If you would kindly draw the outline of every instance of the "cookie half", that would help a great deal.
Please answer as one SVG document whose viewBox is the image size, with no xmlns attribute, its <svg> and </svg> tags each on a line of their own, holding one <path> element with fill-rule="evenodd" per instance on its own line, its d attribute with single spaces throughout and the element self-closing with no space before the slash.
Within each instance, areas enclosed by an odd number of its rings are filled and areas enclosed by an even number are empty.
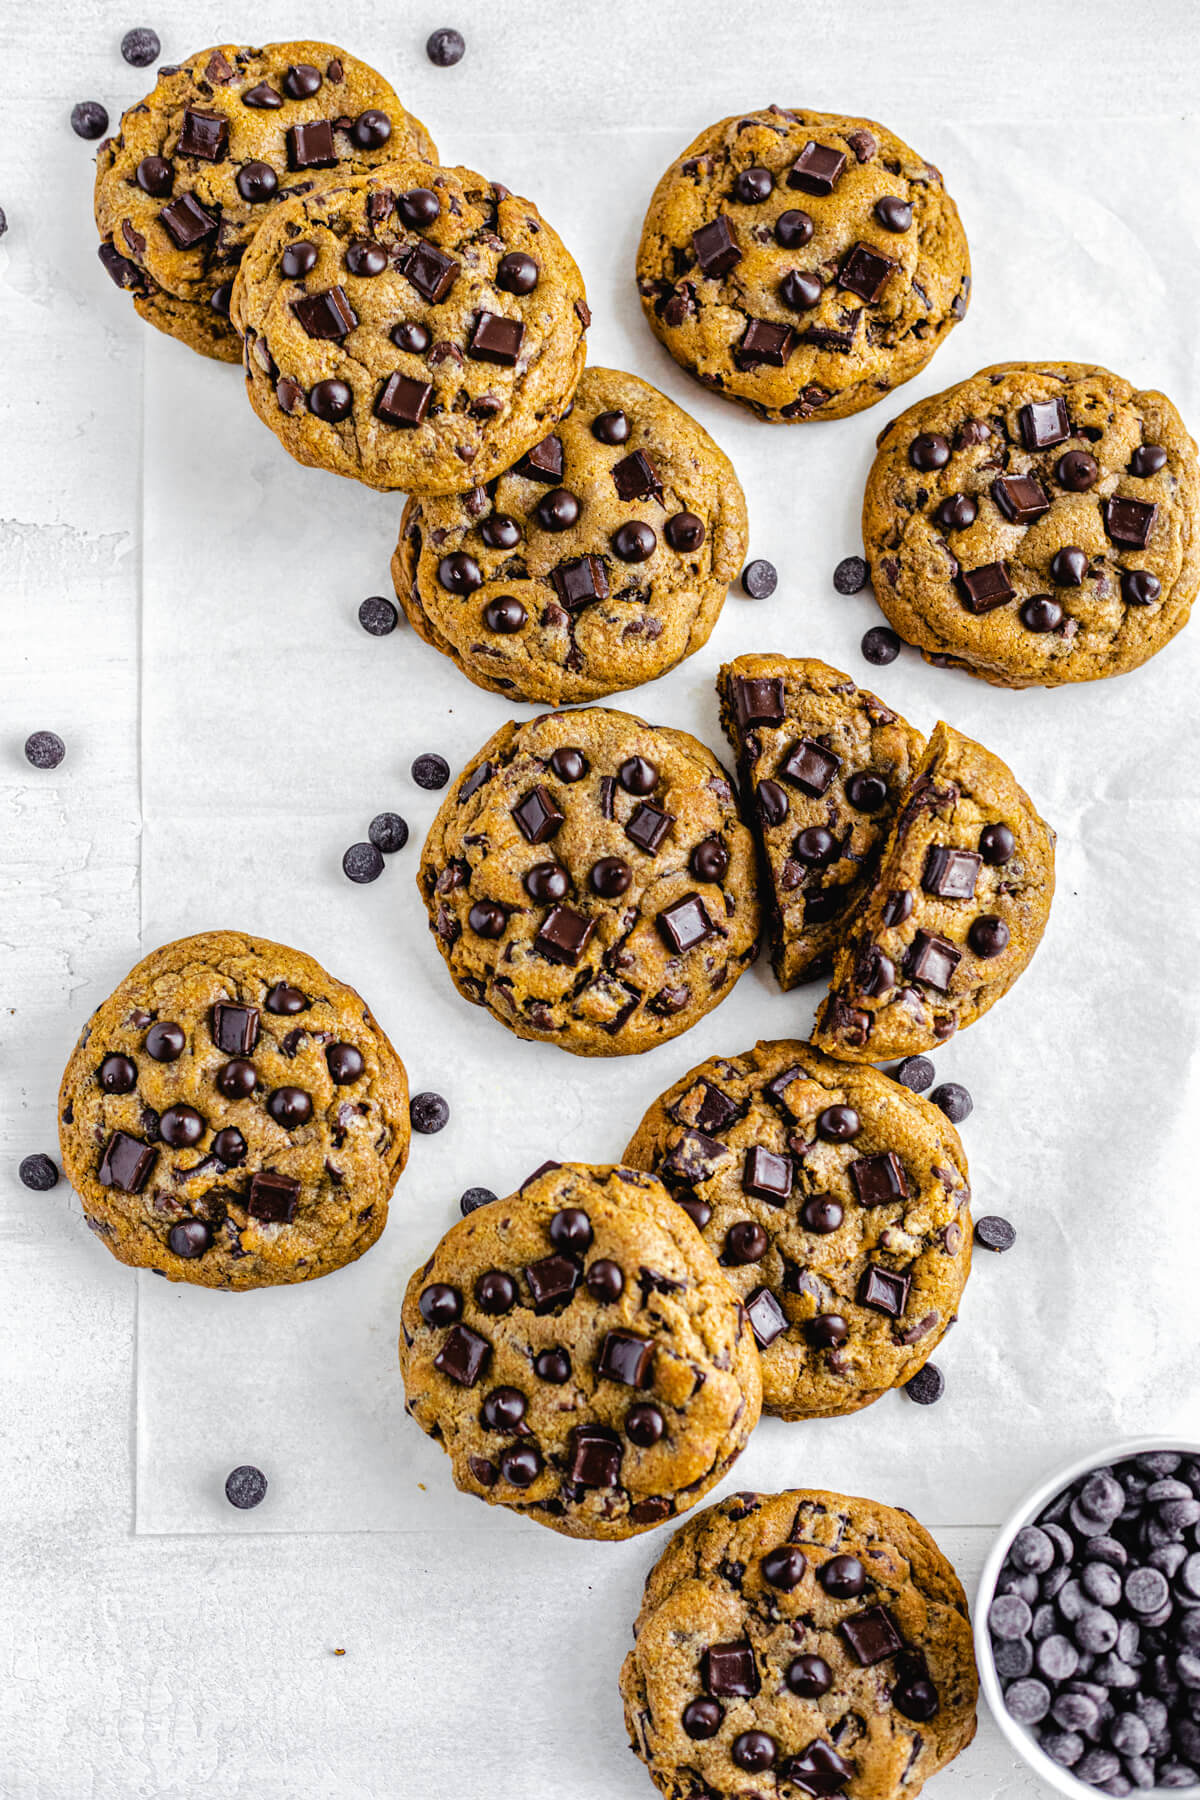
<svg viewBox="0 0 1200 1800">
<path fill-rule="evenodd" d="M 522 1037 L 541 1039 L 582 1055 L 622 1055 L 643 1051 L 684 1031 L 725 997 L 757 953 L 758 910 L 752 840 L 740 820 L 731 782 L 713 754 L 692 736 L 610 709 L 586 708 L 502 726 L 453 783 L 425 841 L 418 879 L 435 942 L 460 993 Z"/>
<path fill-rule="evenodd" d="M 479 1208 L 453 1227 L 407 1286 L 399 1348 L 409 1413 L 449 1453 L 456 1486 L 570 1536 L 600 1539 L 628 1538 L 689 1508 L 717 1482 L 742 1450 L 760 1414 L 760 1374 L 753 1336 L 729 1283 L 693 1225 L 654 1178 L 627 1168 L 548 1164 L 514 1195 Z"/>
<path fill-rule="evenodd" d="M 841 417 L 862 410 L 920 371 L 967 308 L 971 268 L 965 235 L 940 173 L 888 130 L 869 120 L 775 107 L 724 119 L 701 134 L 661 177 L 646 216 L 637 258 L 638 287 L 648 324 L 681 366 L 713 390 L 745 404 L 765 420 L 788 423 Z"/>
<path fill-rule="evenodd" d="M 437 168 L 411 160 L 386 164 L 369 175 L 327 183 L 274 209 L 240 265 L 231 302 L 231 320 L 244 339 L 248 394 L 257 413 L 297 460 L 383 488 L 426 494 L 462 493 L 499 475 L 540 441 L 565 411 L 584 365 L 588 312 L 581 275 L 568 251 L 532 203 L 464 168 Z"/>
<path fill-rule="evenodd" d="M 739 1493 L 699 1514 L 676 1532 L 649 1576 L 620 1682 L 631 1746 L 668 1800 L 689 1796 L 850 1795 L 869 1800 L 909 1800 L 975 1736 L 978 1686 L 966 1597 L 953 1568 L 926 1529 L 909 1514 L 877 1502 L 813 1489 L 771 1495 Z"/>
<path fill-rule="evenodd" d="M 424 640 L 451 657 L 474 683 L 514 699 L 559 704 L 590 700 L 655 679 L 705 644 L 745 555 L 748 529 L 744 496 L 730 461 L 702 428 L 675 404 L 635 375 L 589 366 L 582 375 L 568 414 L 542 442 L 503 475 L 462 495 L 408 501 L 392 566 L 396 591 L 411 622 Z"/>
<path fill-rule="evenodd" d="M 314 1279 L 354 1260 L 373 1244 L 386 1224 L 389 1197 L 407 1158 L 410 1130 L 405 1067 L 359 995 L 302 952 L 240 933 L 218 930 L 170 943 L 145 958 L 91 1017 L 66 1067 L 58 1100 L 63 1168 L 82 1200 L 87 1223 L 119 1261 L 202 1286 L 242 1289 Z"/>
<path fill-rule="evenodd" d="M 251 48 L 223 45 L 161 70 L 154 91 L 123 115 L 117 136 L 106 140 L 98 150 L 95 205 L 103 263 L 117 285 L 132 290 L 140 316 L 205 355 L 236 362 L 241 348 L 228 320 L 231 281 L 255 232 L 280 202 L 341 174 L 353 174 L 401 156 L 433 161 L 437 152 L 423 125 L 405 110 L 387 82 L 375 70 L 332 45 L 305 41 Z"/>
<path fill-rule="evenodd" d="M 999 364 L 909 409 L 882 432 L 864 498 L 863 533 L 877 600 L 895 629 L 931 661 L 961 667 L 996 684 L 1017 688 L 1100 679 L 1135 668 L 1159 651 L 1186 623 L 1200 580 L 1200 468 L 1196 448 L 1173 404 L 1160 392 L 1141 392 L 1107 370 L 1083 364 L 1048 362 Z"/>
<path fill-rule="evenodd" d="M 763 1357 L 763 1409 L 793 1420 L 854 1412 L 914 1377 L 954 1319 L 969 1271 L 972 1246 L 967 1161 L 956 1131 L 937 1108 L 875 1069 L 836 1062 L 802 1041 L 761 1042 L 743 1055 L 708 1058 L 652 1103 L 625 1152 L 625 1162 L 651 1171 L 667 1186 L 701 1231 L 745 1305 Z"/>
<path fill-rule="evenodd" d="M 832 951 L 871 882 L 901 798 L 925 744 L 921 735 L 873 694 L 858 687 L 847 675 L 816 659 L 770 654 L 741 656 L 721 668 L 717 680 L 722 726 L 735 752 L 748 817 L 753 818 L 769 893 L 773 971 L 784 989 L 829 973 Z"/>
<path fill-rule="evenodd" d="M 813 1042 L 832 1055 L 858 1062 L 876 1062 L 932 1049 L 981 1016 L 1006 993 L 1031 960 L 1047 923 L 1054 887 L 1054 835 L 1001 759 L 945 724 L 938 723 L 901 805 L 871 891 L 838 948 L 830 991 L 819 1011 Z"/>
</svg>

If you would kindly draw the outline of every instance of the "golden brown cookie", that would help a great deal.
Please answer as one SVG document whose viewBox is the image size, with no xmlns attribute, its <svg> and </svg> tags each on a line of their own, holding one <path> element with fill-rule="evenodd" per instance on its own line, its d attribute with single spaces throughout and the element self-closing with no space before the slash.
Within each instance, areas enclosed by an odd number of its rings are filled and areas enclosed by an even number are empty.
<svg viewBox="0 0 1200 1800">
<path fill-rule="evenodd" d="M 426 839 L 418 879 L 432 933 L 459 992 L 519 1035 L 551 1042 L 577 1054 L 610 1056 L 637 1053 L 676 1036 L 725 998 L 756 954 L 758 921 L 753 844 L 738 815 L 733 788 L 715 756 L 692 736 L 610 709 L 586 708 L 502 726 L 453 783 Z"/>
<path fill-rule="evenodd" d="M 1098 679 L 1136 668 L 1163 647 L 1186 623 L 1200 580 L 1200 468 L 1196 448 L 1173 404 L 1158 391 L 1140 392 L 1107 370 L 1083 364 L 1048 362 L 998 364 L 909 409 L 882 432 L 864 498 L 863 533 L 877 600 L 893 626 L 931 662 L 961 667 L 996 684 L 1018 688 Z"/>
<path fill-rule="evenodd" d="M 581 275 L 567 249 L 531 203 L 463 168 L 436 168 L 412 160 L 387 163 L 371 174 L 330 183 L 275 208 L 240 265 L 231 303 L 231 320 L 243 337 L 248 393 L 255 410 L 297 460 L 383 488 L 433 495 L 464 492 L 501 474 L 543 438 L 567 408 L 584 363 L 588 312 Z"/>
<path fill-rule="evenodd" d="M 589 366 L 582 375 L 572 406 L 553 433 L 505 474 L 462 495 L 408 501 L 392 566 L 396 591 L 412 624 L 427 642 L 451 657 L 473 682 L 514 699 L 561 704 L 590 700 L 655 679 L 706 643 L 731 582 L 743 565 L 747 541 L 746 503 L 731 463 L 702 428 L 670 400 L 635 375 Z"/>
<path fill-rule="evenodd" d="M 1046 925 L 1054 889 L 1054 834 L 1000 758 L 941 722 L 937 725 L 902 802 L 871 891 L 839 945 L 830 991 L 819 1011 L 812 1041 L 832 1055 L 858 1062 L 875 1062 L 929 1050 L 981 1016 L 1005 994 L 1032 959 Z"/>
<path fill-rule="evenodd" d="M 407 1083 L 403 1064 L 358 994 L 301 952 L 244 933 L 213 931 L 170 943 L 145 958 L 88 1020 L 64 1073 L 59 1100 L 63 1168 L 82 1199 L 87 1223 L 120 1261 L 203 1286 L 242 1289 L 308 1280 L 341 1267 L 367 1251 L 385 1227 L 390 1195 L 406 1159 L 410 1135 Z"/>
<path fill-rule="evenodd" d="M 951 1565 L 928 1532 L 909 1514 L 879 1503 L 811 1489 L 773 1495 L 737 1494 L 705 1510 L 676 1531 L 649 1576 L 620 1683 L 632 1747 L 668 1800 L 764 1800 L 764 1796 L 848 1796 L 848 1800 L 913 1800 L 925 1782 L 969 1744 L 975 1734 L 978 1685 L 966 1597 Z"/>
<path fill-rule="evenodd" d="M 512 1196 L 483 1205 L 450 1229 L 426 1264 L 411 1277 L 404 1302 L 400 1357 L 410 1415 L 449 1453 L 456 1486 L 570 1536 L 612 1540 L 632 1536 L 688 1509 L 717 1482 L 740 1453 L 760 1415 L 759 1358 L 744 1314 L 714 1257 L 688 1219 L 654 1178 L 627 1168 L 549 1163 Z"/>
<path fill-rule="evenodd" d="M 860 411 L 920 371 L 967 308 L 971 267 L 963 227 L 938 171 L 889 131 L 872 121 L 772 106 L 758 112 L 734 115 L 703 131 L 659 181 L 646 216 L 637 259 L 637 278 L 647 322 L 678 363 L 712 390 L 742 402 L 772 423 L 836 418 Z"/>
<path fill-rule="evenodd" d="M 231 282 L 253 234 L 280 202 L 340 174 L 361 173 L 383 161 L 404 157 L 434 161 L 437 152 L 422 123 L 404 110 L 388 83 L 370 67 L 329 44 L 304 41 L 251 48 L 223 45 L 161 70 L 153 92 L 123 115 L 118 134 L 100 145 L 94 202 L 103 262 L 116 284 L 132 291 L 140 316 L 203 354 L 238 361 L 241 348 L 228 320 Z"/>
<path fill-rule="evenodd" d="M 746 1307 L 763 1359 L 763 1409 L 793 1420 L 854 1412 L 911 1379 L 926 1362 L 955 1316 L 972 1260 L 967 1161 L 957 1133 L 939 1109 L 875 1069 L 833 1060 L 802 1041 L 761 1042 L 744 1055 L 708 1058 L 652 1103 L 624 1154 L 624 1161 L 657 1174 L 701 1230 Z"/>
<path fill-rule="evenodd" d="M 816 659 L 770 654 L 741 656 L 721 668 L 717 681 L 722 725 L 735 752 L 748 816 L 754 819 L 769 894 L 773 969 L 784 989 L 828 974 L 832 952 L 872 879 L 903 792 L 924 746 L 922 736 L 869 691 L 858 688 L 848 676 Z"/>
</svg>

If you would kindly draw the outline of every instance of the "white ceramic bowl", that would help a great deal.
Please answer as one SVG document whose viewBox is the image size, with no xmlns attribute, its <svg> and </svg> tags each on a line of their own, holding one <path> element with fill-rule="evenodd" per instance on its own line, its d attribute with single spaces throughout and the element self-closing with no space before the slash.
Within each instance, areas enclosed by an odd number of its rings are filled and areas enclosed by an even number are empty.
<svg viewBox="0 0 1200 1800">
<path fill-rule="evenodd" d="M 1072 1800 L 1103 1800 L 1099 1790 L 1080 1780 L 1046 1754 L 1031 1731 L 1014 1720 L 1006 1710 L 1000 1682 L 994 1668 L 988 1625 L 988 1613 L 1005 1558 L 1018 1531 L 1030 1524 L 1061 1491 L 1089 1472 L 1153 1451 L 1174 1451 L 1200 1458 L 1200 1444 L 1179 1438 L 1145 1437 L 1104 1446 L 1060 1468 L 1022 1501 L 1001 1529 L 984 1564 L 976 1596 L 974 1615 L 975 1652 L 982 1687 L 995 1722 L 1010 1746 L 1046 1785 Z M 1182 1789 L 1136 1790 L 1132 1800 L 1150 1800 L 1158 1794 L 1165 1800 L 1200 1800 L 1200 1785 Z"/>
</svg>

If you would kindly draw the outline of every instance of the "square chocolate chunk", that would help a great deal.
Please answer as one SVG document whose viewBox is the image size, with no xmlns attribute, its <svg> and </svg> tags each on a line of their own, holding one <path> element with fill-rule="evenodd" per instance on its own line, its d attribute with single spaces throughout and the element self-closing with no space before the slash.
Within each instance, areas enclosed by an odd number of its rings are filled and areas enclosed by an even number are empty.
<svg viewBox="0 0 1200 1800">
<path fill-rule="evenodd" d="M 553 486 L 561 481 L 564 470 L 563 447 L 561 439 L 555 435 L 550 435 L 539 442 L 514 465 L 516 472 L 529 478 Z"/>
<path fill-rule="evenodd" d="M 127 1193 L 136 1194 L 142 1191 L 158 1157 L 158 1150 L 121 1131 L 115 1131 L 109 1138 L 98 1171 L 97 1178 L 101 1186 L 116 1188 Z"/>
<path fill-rule="evenodd" d="M 454 1325 L 434 1358 L 434 1367 L 459 1386 L 470 1388 L 474 1386 L 490 1357 L 491 1347 L 488 1341 L 462 1323 Z"/>
<path fill-rule="evenodd" d="M 226 119 L 187 108 L 184 114 L 183 124 L 177 147 L 177 153 L 184 156 L 196 157 L 211 162 L 219 161 L 226 155 L 228 144 L 228 123 Z"/>
<path fill-rule="evenodd" d="M 615 1432 L 597 1424 L 584 1424 L 573 1428 L 570 1441 L 569 1479 L 586 1489 L 604 1489 L 616 1487 L 619 1482 L 622 1448 L 620 1439 Z"/>
<path fill-rule="evenodd" d="M 336 285 L 332 289 L 302 296 L 291 303 L 292 311 L 310 338 L 320 340 L 340 340 L 358 325 L 358 321 L 342 286 Z"/>
<path fill-rule="evenodd" d="M 543 1314 L 570 1300 L 581 1278 L 581 1266 L 575 1257 L 554 1253 L 526 1266 L 524 1272 L 537 1312 Z"/>
<path fill-rule="evenodd" d="M 300 1188 L 299 1180 L 271 1171 L 260 1171 L 253 1176 L 245 1208 L 250 1216 L 263 1223 L 289 1223 L 294 1219 Z"/>
<path fill-rule="evenodd" d="M 1157 505 L 1115 495 L 1106 501 L 1104 507 L 1104 521 L 1107 534 L 1114 543 L 1131 548 L 1145 548 L 1157 514 Z"/>
<path fill-rule="evenodd" d="M 525 328 L 523 322 L 481 310 L 477 317 L 466 352 L 471 358 L 503 366 L 515 366 L 521 346 Z"/>
<path fill-rule="evenodd" d="M 787 1328 L 787 1319 L 773 1294 L 766 1286 L 760 1286 L 748 1298 L 745 1304 L 745 1310 L 755 1338 L 761 1348 L 769 1347 Z"/>
<path fill-rule="evenodd" d="M 702 1078 L 698 1084 L 698 1103 L 696 1089 L 689 1090 L 675 1107 L 676 1116 L 682 1119 L 685 1108 L 692 1107 L 695 1124 L 700 1131 L 708 1133 L 718 1132 L 727 1128 L 741 1116 L 744 1109 L 720 1088 Z"/>
<path fill-rule="evenodd" d="M 558 808 L 553 796 L 545 786 L 539 784 L 529 791 L 513 809 L 511 815 L 527 842 L 537 845 L 552 838 L 564 823 L 564 816 Z"/>
<path fill-rule="evenodd" d="M 795 1081 L 806 1079 L 805 1072 L 798 1064 L 782 1072 L 763 1087 L 763 1093 L 772 1103 L 788 1113 L 789 1117 L 795 1117 L 787 1103 L 787 1091 Z"/>
<path fill-rule="evenodd" d="M 750 318 L 737 348 L 737 360 L 744 366 L 766 364 L 783 367 L 795 348 L 795 334 L 790 326 L 755 318 Z"/>
<path fill-rule="evenodd" d="M 596 921 L 564 905 L 556 905 L 547 915 L 534 939 L 534 947 L 554 962 L 571 967 L 575 966 L 594 932 Z"/>
<path fill-rule="evenodd" d="M 420 242 L 410 249 L 399 266 L 402 273 L 429 304 L 436 304 L 446 298 L 459 274 L 459 264 L 431 244 Z"/>
<path fill-rule="evenodd" d="M 701 273 L 707 277 L 718 277 L 724 275 L 741 260 L 742 253 L 728 218 L 721 213 L 712 221 L 694 231 L 692 235 L 692 245 Z"/>
<path fill-rule="evenodd" d="M 826 792 L 841 765 L 841 759 L 823 746 L 808 739 L 800 739 L 789 751 L 778 772 L 813 797 L 819 797 Z"/>
<path fill-rule="evenodd" d="M 596 1370 L 600 1376 L 633 1388 L 644 1389 L 650 1387 L 652 1365 L 655 1349 L 654 1341 L 633 1332 L 619 1330 L 609 1332 L 603 1340 Z"/>
<path fill-rule="evenodd" d="M 331 121 L 327 120 L 317 120 L 291 126 L 287 133 L 289 167 L 294 171 L 333 166 L 337 160 Z"/>
<path fill-rule="evenodd" d="M 1029 403 L 1019 410 L 1018 419 L 1023 441 L 1028 450 L 1046 449 L 1064 441 L 1070 436 L 1071 428 L 1065 402 L 1060 396 L 1046 401 Z"/>
<path fill-rule="evenodd" d="M 865 243 L 856 242 L 842 261 L 837 278 L 837 286 L 854 294 L 870 304 L 877 301 L 888 277 L 898 266 L 897 261 Z"/>
<path fill-rule="evenodd" d="M 739 723 L 744 728 L 757 724 L 780 724 L 784 717 L 784 694 L 782 678 L 763 677 L 759 678 L 736 678 L 733 685 L 734 710 Z"/>
<path fill-rule="evenodd" d="M 635 451 L 613 467 L 612 474 L 619 499 L 629 502 L 637 499 L 657 497 L 662 494 L 662 482 L 652 462 L 642 451 Z"/>
<path fill-rule="evenodd" d="M 246 1056 L 254 1049 L 259 1034 L 259 1013 L 256 1007 L 228 1002 L 219 1002 L 214 1005 L 212 1034 L 215 1046 L 228 1056 Z"/>
<path fill-rule="evenodd" d="M 910 1275 L 887 1270 L 875 1264 L 868 1264 L 859 1284 L 858 1297 L 859 1303 L 893 1318 L 901 1317 L 906 1307 L 912 1279 Z"/>
<path fill-rule="evenodd" d="M 752 1647 L 747 1640 L 711 1645 L 701 1657 L 701 1677 L 704 1688 L 712 1696 L 721 1698 L 752 1697 L 759 1693 L 760 1682 Z"/>
<path fill-rule="evenodd" d="M 841 1630 L 852 1652 L 862 1666 L 869 1667 L 896 1653 L 903 1645 L 903 1641 L 888 1610 L 881 1606 L 875 1606 L 842 1621 Z"/>
<path fill-rule="evenodd" d="M 635 846 L 648 854 L 655 854 L 667 835 L 674 821 L 674 815 L 662 810 L 647 802 L 642 802 L 637 806 L 625 827 L 625 834 Z"/>
<path fill-rule="evenodd" d="M 927 893 L 945 899 L 969 899 L 974 895 L 982 858 L 979 853 L 954 849 L 940 845 L 931 845 L 927 850 L 922 877 L 922 885 Z"/>
<path fill-rule="evenodd" d="M 745 1152 L 742 1180 L 743 1191 L 776 1206 L 783 1205 L 790 1196 L 793 1179 L 793 1168 L 790 1156 L 781 1155 L 761 1146 L 755 1146 Z"/>
<path fill-rule="evenodd" d="M 790 1758 L 786 1766 L 788 1781 L 803 1794 L 812 1796 L 819 1800 L 839 1794 L 855 1773 L 855 1766 L 840 1755 L 838 1751 L 824 1739 L 816 1738 L 799 1754 Z"/>
<path fill-rule="evenodd" d="M 940 992 L 947 993 L 955 970 L 961 960 L 961 951 L 940 935 L 918 930 L 915 935 L 905 963 L 906 972 L 913 978 L 923 981 Z"/>
<path fill-rule="evenodd" d="M 709 1179 L 726 1160 L 730 1154 L 726 1145 L 700 1130 L 686 1130 L 678 1141 L 672 1145 L 659 1164 L 658 1175 L 667 1182 L 691 1185 Z"/>
<path fill-rule="evenodd" d="M 832 192 L 846 165 L 846 153 L 809 140 L 789 172 L 788 186 L 814 195 L 825 196 Z"/>
<path fill-rule="evenodd" d="M 595 555 L 590 553 L 561 563 L 551 572 L 551 579 L 561 603 L 568 611 L 575 612 L 608 595 L 607 577 L 603 562 Z"/>
<path fill-rule="evenodd" d="M 375 414 L 384 423 L 397 428 L 412 429 L 418 427 L 426 416 L 433 390 L 431 385 L 396 372 L 389 377 L 376 403 Z"/>
<path fill-rule="evenodd" d="M 850 1163 L 848 1171 L 859 1201 L 863 1206 L 872 1207 L 907 1198 L 908 1190 L 904 1169 L 896 1153 L 891 1151 L 857 1159 Z"/>
<path fill-rule="evenodd" d="M 689 893 L 657 914 L 658 927 L 669 947 L 679 954 L 686 952 L 714 934 L 715 928 L 700 897 L 694 893 Z"/>
<path fill-rule="evenodd" d="M 158 218 L 178 249 L 186 251 L 216 232 L 219 221 L 198 204 L 190 193 L 184 193 L 175 198 L 159 212 Z"/>
<path fill-rule="evenodd" d="M 1006 565 L 1002 560 L 960 573 L 959 583 L 964 605 L 976 615 L 982 615 L 1011 600 L 1015 594 Z"/>
<path fill-rule="evenodd" d="M 1028 525 L 1049 511 L 1051 502 L 1042 485 L 1032 477 L 1024 475 L 1001 475 L 994 480 L 991 491 L 999 509 L 1011 522 Z"/>
</svg>

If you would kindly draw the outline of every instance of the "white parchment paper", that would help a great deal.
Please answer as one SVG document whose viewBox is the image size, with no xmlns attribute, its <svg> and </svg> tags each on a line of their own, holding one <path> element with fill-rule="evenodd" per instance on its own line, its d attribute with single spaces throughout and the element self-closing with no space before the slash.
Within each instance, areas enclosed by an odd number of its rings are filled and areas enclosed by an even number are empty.
<svg viewBox="0 0 1200 1800">
<path fill-rule="evenodd" d="M 879 617 L 869 594 L 841 600 L 830 586 L 834 563 L 859 548 L 858 507 L 876 433 L 896 410 L 996 360 L 1045 356 L 1098 362 L 1172 395 L 1195 431 L 1200 425 L 1194 298 L 1200 288 L 1197 187 L 1182 177 L 1156 190 L 1147 165 L 1194 171 L 1200 139 L 1196 122 L 1136 119 L 961 129 L 933 115 L 888 120 L 944 169 L 971 238 L 976 290 L 969 315 L 921 377 L 883 405 L 838 425 L 770 429 L 685 379 L 643 326 L 631 276 L 640 219 L 657 175 L 707 117 L 673 130 L 502 134 L 469 120 L 442 132 L 443 150 L 535 199 L 578 256 L 593 309 L 591 360 L 637 371 L 695 413 L 733 458 L 750 502 L 752 552 L 778 564 L 776 596 L 756 604 L 733 592 L 708 647 L 664 680 L 611 703 L 693 732 L 723 753 L 712 683 L 719 661 L 749 649 L 820 655 L 867 683 L 926 732 L 940 716 L 1001 753 L 1058 831 L 1058 896 L 1042 950 L 1011 996 L 937 1055 L 938 1077 L 966 1083 L 977 1107 L 963 1128 L 978 1213 L 1002 1212 L 1018 1226 L 1018 1246 L 1003 1259 L 979 1251 L 957 1324 L 935 1356 L 948 1380 L 943 1403 L 924 1410 L 895 1393 L 853 1419 L 761 1427 L 727 1486 L 822 1484 L 903 1503 L 933 1527 L 994 1523 L 1048 1464 L 1113 1435 L 1160 1428 L 1200 1436 L 1200 1370 L 1196 1365 L 1197 1004 L 1200 994 L 1197 700 L 1198 625 L 1137 675 L 1057 692 L 1005 693 L 905 654 L 888 669 L 869 670 L 857 644 Z M 224 1296 L 139 1276 L 137 1529 L 148 1532 L 536 1529 L 455 1494 L 444 1455 L 405 1417 L 394 1343 L 406 1277 L 455 1218 L 460 1190 L 479 1183 L 505 1194 L 545 1157 L 615 1160 L 652 1097 L 705 1056 L 808 1030 L 819 989 L 781 995 L 764 965 L 690 1034 L 640 1059 L 584 1060 L 519 1040 L 454 994 L 413 886 L 419 847 L 439 800 L 411 784 L 411 758 L 436 749 L 457 769 L 514 708 L 476 689 L 404 627 L 383 641 L 362 634 L 354 615 L 363 595 L 384 592 L 402 501 L 294 465 L 245 404 L 239 375 L 155 339 L 147 353 L 143 610 L 144 945 L 214 926 L 243 927 L 304 948 L 365 993 L 406 1061 L 413 1090 L 438 1089 L 453 1109 L 442 1135 L 416 1139 L 382 1240 L 358 1265 L 297 1289 Z M 385 808 L 407 817 L 411 840 L 373 887 L 353 888 L 340 873 L 341 851 Z M 223 1500 L 224 1473 L 246 1460 L 268 1471 L 268 1502 L 239 1516 Z"/>
</svg>

